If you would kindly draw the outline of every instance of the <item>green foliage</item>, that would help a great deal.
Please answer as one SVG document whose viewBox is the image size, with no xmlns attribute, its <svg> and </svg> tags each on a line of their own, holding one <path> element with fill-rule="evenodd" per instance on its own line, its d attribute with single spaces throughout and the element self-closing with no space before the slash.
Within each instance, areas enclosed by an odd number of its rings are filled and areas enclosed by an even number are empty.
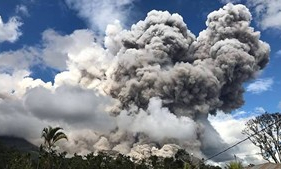
<svg viewBox="0 0 281 169">
<path fill-rule="evenodd" d="M 231 162 L 227 165 L 227 169 L 243 169 L 242 163 L 240 162 L 233 161 Z"/>
<path fill-rule="evenodd" d="M 95 155 L 92 152 L 84 156 L 74 154 L 74 156 L 70 158 L 66 158 L 66 152 L 60 153 L 53 151 L 52 152 L 42 151 L 38 154 L 38 158 L 33 160 L 28 153 L 24 153 L 13 149 L 0 146 L 0 168 L 3 169 L 67 169 L 194 169 L 197 167 L 195 165 L 190 163 L 190 158 L 186 158 L 190 156 L 186 152 L 181 150 L 177 153 L 177 157 L 172 157 L 164 158 L 155 156 L 151 156 L 150 158 L 142 160 L 138 162 L 134 162 L 127 156 L 121 154 L 111 155 L 102 152 Z M 216 169 L 219 167 L 210 166 L 202 164 L 198 167 L 201 169 Z"/>
<path fill-rule="evenodd" d="M 191 169 L 191 165 L 188 163 L 184 163 L 184 169 Z"/>
<path fill-rule="evenodd" d="M 12 148 L 8 148 L 3 146 L 4 145 L 0 145 L 0 168 L 3 169 L 33 169 L 32 162 L 30 155 L 31 154 L 26 153 L 22 153 Z"/>
</svg>

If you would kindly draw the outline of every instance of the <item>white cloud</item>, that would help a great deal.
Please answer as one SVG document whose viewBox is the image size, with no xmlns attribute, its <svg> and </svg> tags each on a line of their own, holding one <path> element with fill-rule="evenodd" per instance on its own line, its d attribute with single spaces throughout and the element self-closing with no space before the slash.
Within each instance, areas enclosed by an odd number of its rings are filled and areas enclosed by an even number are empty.
<svg viewBox="0 0 281 169">
<path fill-rule="evenodd" d="M 108 105 L 112 104 L 110 97 L 100 95 L 96 92 L 92 90 L 83 89 L 79 87 L 62 86 L 54 90 L 50 90 L 45 86 L 29 89 L 23 97 L 14 97 L 10 94 L 11 97 L 4 97 L 1 93 L 0 98 L 0 135 L 11 135 L 25 138 L 35 143 L 39 137 L 41 129 L 49 125 L 54 126 L 61 126 L 65 128 L 70 137 L 79 133 L 74 132 L 79 132 L 82 136 L 85 130 L 94 130 L 95 135 L 98 131 L 106 133 L 115 126 L 113 119 L 107 114 L 106 110 Z M 7 85 L 12 84 L 12 86 L 18 85 L 24 83 L 21 79 L 14 79 L 14 81 L 10 80 Z M 82 151 L 80 144 L 72 147 L 73 149 L 80 147 L 76 152 Z M 70 141 L 74 141 L 79 138 L 75 137 Z M 88 134 L 84 134 L 84 140 Z M 80 140 L 83 144 L 86 145 L 83 140 Z M 93 140 L 93 138 L 89 138 L 89 140 Z M 1 82 L 0 85 L 2 87 Z M 1 91 L 5 89 L 1 89 Z M 87 147 L 88 151 L 89 147 Z"/>
<path fill-rule="evenodd" d="M 240 118 L 246 116 L 247 116 L 247 112 L 245 111 L 238 111 L 234 113 L 233 116 L 235 118 Z"/>
<path fill-rule="evenodd" d="M 62 35 L 51 29 L 47 29 L 42 34 L 42 44 L 36 46 L 32 46 L 26 47 L 13 51 L 8 51 L 0 53 L 0 72 L 10 73 L 10 74 L 17 70 L 21 70 L 23 69 L 28 70 L 32 66 L 36 64 L 43 63 L 43 65 L 62 71 L 67 70 L 67 62 L 70 58 L 76 62 L 80 62 L 82 61 L 88 64 L 87 67 L 93 64 L 84 59 L 89 57 L 94 54 L 101 56 L 105 54 L 97 53 L 95 39 L 92 31 L 84 29 L 85 30 L 75 30 L 72 34 L 66 35 Z M 83 56 L 77 56 L 81 54 Z M 97 60 L 99 58 L 94 58 Z"/>
<path fill-rule="evenodd" d="M 278 107 L 281 111 L 281 100 L 278 104 Z"/>
<path fill-rule="evenodd" d="M 4 23 L 1 16 L 0 17 L 0 43 L 6 41 L 11 42 L 15 42 L 22 34 L 19 28 L 22 24 L 17 17 L 11 17 L 8 21 L 7 23 Z"/>
<path fill-rule="evenodd" d="M 230 114 L 226 114 L 222 112 L 217 112 L 219 113 L 215 116 L 209 116 L 209 119 L 211 123 L 218 132 L 223 139 L 231 146 L 244 139 L 247 137 L 241 133 L 244 128 L 245 128 L 245 124 L 248 120 L 252 118 L 254 116 L 242 118 L 237 119 L 233 116 Z M 243 142 L 233 149 L 234 151 L 233 153 L 237 156 L 238 160 L 242 161 L 244 165 L 247 165 L 251 163 L 254 164 L 264 163 L 265 162 L 260 155 L 255 155 L 260 152 L 259 148 L 255 146 L 248 140 L 244 142 Z M 247 112 L 242 112 L 245 113 Z"/>
<path fill-rule="evenodd" d="M 30 66 L 35 64 L 39 62 L 38 60 L 38 56 L 40 56 L 40 50 L 33 47 L 25 47 L 23 48 L 18 50 L 12 51 L 8 51 L 0 53 L 0 72 L 10 73 L 11 75 L 14 71 L 21 70 L 25 70 L 29 69 Z"/>
<path fill-rule="evenodd" d="M 69 55 L 73 55 L 75 56 L 82 51 L 92 47 L 94 43 L 94 39 L 93 32 L 89 30 L 75 30 L 72 34 L 68 35 L 61 35 L 55 31 L 51 29 L 49 29 L 44 31 L 42 35 L 43 43 L 42 55 L 41 57 L 47 65 L 53 68 L 60 70 L 65 70 L 67 66 L 66 63 L 67 58 L 68 59 Z"/>
<path fill-rule="evenodd" d="M 255 113 L 260 114 L 262 114 L 266 112 L 266 110 L 262 107 L 256 107 L 255 109 Z"/>
<path fill-rule="evenodd" d="M 66 0 L 68 6 L 78 11 L 78 15 L 86 20 L 89 24 L 91 28 L 98 31 L 102 34 L 108 24 L 112 23 L 116 20 L 120 20 L 122 24 L 126 23 L 130 12 L 131 6 L 134 0 L 117 0 L 119 1 L 111 0 L 79 0 L 81 1 L 73 0 Z"/>
<path fill-rule="evenodd" d="M 27 112 L 24 107 L 23 103 L 19 100 L 1 100 L 0 105 L 0 135 L 10 135 L 14 136 L 21 137 L 31 140 L 38 138 L 39 135 L 40 137 L 40 130 L 37 129 L 41 129 L 46 126 L 47 126 L 46 122 L 38 120 L 37 118 Z"/>
<path fill-rule="evenodd" d="M 19 70 L 17 71 L 16 71 L 11 74 L 1 73 L 0 76 L 1 81 L 0 82 L 0 100 L 3 99 L 21 98 L 26 92 L 28 90 L 32 88 L 34 88 L 38 86 L 43 86 L 48 89 L 52 89 L 52 85 L 49 81 L 49 83 L 44 83 L 41 79 L 37 79 L 35 80 L 27 76 L 31 75 L 30 74 L 30 72 L 26 70 Z"/>
<path fill-rule="evenodd" d="M 25 16 L 29 16 L 29 12 L 26 6 L 24 5 L 17 5 L 15 10 L 17 14 L 21 14 Z"/>
<path fill-rule="evenodd" d="M 242 0 L 219 0 L 223 3 L 237 3 L 241 1 Z"/>
<path fill-rule="evenodd" d="M 93 90 L 83 89 L 79 87 L 69 86 L 61 86 L 53 90 L 49 90 L 44 87 L 37 87 L 29 90 L 26 94 L 24 98 L 24 104 L 27 110 L 31 112 L 34 116 L 42 120 L 53 121 L 58 121 L 63 122 L 71 126 L 78 126 L 84 128 L 89 128 L 105 132 L 114 129 L 115 125 L 113 118 L 106 113 L 107 106 L 112 105 L 114 100 L 108 96 L 103 96 Z"/>
<path fill-rule="evenodd" d="M 266 91 L 270 90 L 272 85 L 273 85 L 273 79 L 271 78 L 267 78 L 265 79 L 258 79 L 254 82 L 248 85 L 246 89 L 247 91 L 252 93 L 255 94 L 259 94 Z"/>
<path fill-rule="evenodd" d="M 258 18 L 258 22 L 260 26 L 262 29 L 275 28 L 281 30 L 281 21 L 280 23 L 281 17 L 281 1 L 279 0 L 272 0 L 268 1 L 260 0 L 248 0 L 248 5 L 253 8 L 254 8 L 256 14 Z"/>
<path fill-rule="evenodd" d="M 276 57 L 280 58 L 281 56 L 281 50 L 280 50 L 276 52 L 275 55 Z"/>
<path fill-rule="evenodd" d="M 29 75 L 29 72 L 22 70 L 23 71 L 18 71 L 13 73 L 12 75 L 6 74 L 4 73 L 0 74 L 1 81 L 0 82 L 0 98 L 3 99 L 12 97 L 14 94 L 15 90 L 19 88 L 18 84 L 24 77 Z"/>
<path fill-rule="evenodd" d="M 232 113 L 232 117 L 236 119 L 244 119 L 250 117 L 254 117 L 262 114 L 266 112 L 266 110 L 262 107 L 254 107 L 256 108 L 252 111 L 247 112 L 242 110 L 243 111 L 236 111 Z"/>
<path fill-rule="evenodd" d="M 158 98 L 151 98 L 149 104 L 148 108 L 146 112 L 142 110 L 135 116 L 129 116 L 127 111 L 122 111 L 118 117 L 117 116 L 117 121 L 118 125 L 121 129 L 130 131 L 135 133 L 142 132 L 146 133 L 152 138 L 156 140 L 161 140 L 165 138 L 165 137 L 170 138 L 176 138 L 191 141 L 196 141 L 196 130 L 197 124 L 191 119 L 187 117 L 183 117 L 177 118 L 175 114 L 170 113 L 169 108 L 162 108 L 162 100 Z M 160 132 L 164 130 L 166 132 Z M 130 128 L 127 127 L 130 126 Z"/>
<path fill-rule="evenodd" d="M 94 90 L 80 88 L 79 84 L 82 80 L 79 69 L 86 69 L 92 73 L 96 71 L 95 67 L 104 68 L 102 61 L 105 52 L 103 48 L 95 43 L 93 32 L 89 30 L 77 30 L 68 35 L 61 35 L 53 30 L 45 30 L 42 35 L 42 44 L 23 48 L 18 50 L 4 52 L 0 53 L 0 135 L 5 135 L 10 134 L 28 139 L 34 143 L 41 143 L 37 141 L 41 128 L 49 125 L 56 126 L 62 126 L 70 132 L 68 133 L 76 145 L 71 148 L 77 152 L 83 151 L 83 145 L 87 145 L 91 140 L 92 146 L 97 141 L 93 137 L 88 140 L 83 140 L 89 135 L 89 130 L 96 130 L 90 132 L 94 135 L 98 135 L 97 132 L 105 133 L 110 129 L 116 126 L 110 115 L 106 114 L 107 106 L 112 104 L 112 98 L 100 94 Z M 65 79 L 60 79 L 61 85 L 46 83 L 39 79 L 33 79 L 29 77 L 31 73 L 29 68 L 38 63 L 52 67 L 61 70 L 67 69 L 65 73 L 70 75 L 74 80 L 73 86 L 66 86 L 64 81 L 70 80 L 62 75 L 59 75 Z M 75 141 L 78 131 L 85 138 L 81 138 L 78 146 Z M 85 149 L 94 151 L 93 147 L 85 147 Z M 84 83 L 89 83 L 85 79 Z M 91 74 L 89 78 L 93 78 Z M 78 73 L 77 77 L 75 73 Z"/>
</svg>

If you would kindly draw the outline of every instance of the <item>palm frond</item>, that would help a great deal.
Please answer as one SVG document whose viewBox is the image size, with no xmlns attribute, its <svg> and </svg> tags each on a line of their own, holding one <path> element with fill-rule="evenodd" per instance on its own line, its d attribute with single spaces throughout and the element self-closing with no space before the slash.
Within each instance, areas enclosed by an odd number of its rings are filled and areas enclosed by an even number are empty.
<svg viewBox="0 0 281 169">
<path fill-rule="evenodd" d="M 60 139 L 64 139 L 68 140 L 67 136 L 65 135 L 66 134 L 60 131 L 61 132 L 57 132 L 62 129 L 61 127 L 57 127 L 53 128 L 50 126 L 47 127 L 43 129 L 41 137 L 44 138 L 44 143 L 43 148 L 44 146 L 46 150 L 51 151 L 54 146 L 55 142 L 59 141 Z"/>
<path fill-rule="evenodd" d="M 57 132 L 53 138 L 53 143 L 54 143 L 60 140 L 60 139 L 64 139 L 68 140 L 68 139 L 65 133 L 61 132 Z"/>
<path fill-rule="evenodd" d="M 63 128 L 59 127 L 54 127 L 56 128 L 52 128 L 49 132 L 50 141 L 52 139 L 53 139 L 57 131 L 61 130 Z"/>
</svg>

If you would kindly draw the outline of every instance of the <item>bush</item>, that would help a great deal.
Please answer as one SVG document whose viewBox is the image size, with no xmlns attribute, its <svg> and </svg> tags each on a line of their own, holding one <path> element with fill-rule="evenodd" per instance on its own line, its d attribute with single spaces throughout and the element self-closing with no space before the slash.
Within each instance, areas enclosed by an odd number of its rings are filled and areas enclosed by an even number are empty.
<svg viewBox="0 0 281 169">
<path fill-rule="evenodd" d="M 243 169 L 242 163 L 240 162 L 233 161 L 231 162 L 227 165 L 227 169 Z"/>
</svg>

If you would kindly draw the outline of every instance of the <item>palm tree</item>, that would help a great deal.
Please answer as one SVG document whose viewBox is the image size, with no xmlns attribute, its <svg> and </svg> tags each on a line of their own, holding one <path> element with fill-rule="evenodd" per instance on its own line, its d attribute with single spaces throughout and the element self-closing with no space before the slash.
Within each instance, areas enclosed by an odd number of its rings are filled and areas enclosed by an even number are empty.
<svg viewBox="0 0 281 169">
<path fill-rule="evenodd" d="M 51 126 L 47 126 L 49 127 L 44 128 L 42 132 L 41 138 L 45 139 L 44 140 L 44 144 L 42 145 L 41 143 L 39 154 L 37 166 L 37 169 L 44 167 L 44 169 L 48 169 L 53 168 L 53 155 L 57 152 L 52 149 L 55 147 L 55 143 L 60 140 L 63 139 L 69 140 L 68 139 L 65 133 L 58 130 L 62 130 L 62 128 L 61 127 L 57 127 L 53 128 Z M 39 165 L 43 163 L 43 167 Z"/>
<path fill-rule="evenodd" d="M 44 145 L 42 146 L 46 151 L 51 152 L 54 147 L 55 147 L 55 143 L 60 140 L 63 139 L 69 140 L 68 139 L 65 133 L 61 131 L 58 131 L 63 129 L 61 127 L 57 127 L 53 128 L 50 126 L 48 127 L 47 127 L 43 129 L 41 137 L 44 139 Z"/>
</svg>

